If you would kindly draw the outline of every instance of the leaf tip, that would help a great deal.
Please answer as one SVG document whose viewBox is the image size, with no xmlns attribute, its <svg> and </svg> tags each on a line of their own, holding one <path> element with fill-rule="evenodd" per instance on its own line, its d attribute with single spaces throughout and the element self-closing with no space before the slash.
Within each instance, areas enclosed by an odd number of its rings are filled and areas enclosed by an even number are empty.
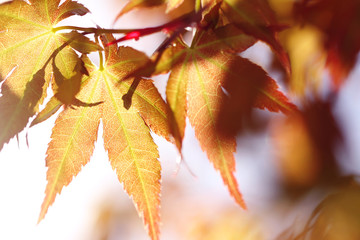
<svg viewBox="0 0 360 240">
<path fill-rule="evenodd" d="M 42 206 L 41 209 L 37 222 L 37 225 L 41 223 L 40 222 L 44 219 L 46 214 L 48 210 L 48 207 L 46 207 Z"/>
</svg>

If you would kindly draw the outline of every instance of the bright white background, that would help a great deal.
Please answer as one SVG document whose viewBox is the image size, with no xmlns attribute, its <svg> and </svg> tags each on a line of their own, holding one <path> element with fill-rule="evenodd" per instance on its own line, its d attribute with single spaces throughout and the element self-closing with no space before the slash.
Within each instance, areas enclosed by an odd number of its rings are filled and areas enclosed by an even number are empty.
<svg viewBox="0 0 360 240">
<path fill-rule="evenodd" d="M 136 239 L 148 239 L 147 235 L 129 197 L 124 192 L 114 172 L 111 168 L 104 150 L 101 129 L 95 151 L 90 162 L 72 182 L 69 186 L 64 188 L 61 195 L 57 196 L 55 202 L 42 222 L 37 225 L 37 220 L 43 199 L 46 182 L 45 154 L 55 116 L 46 122 L 27 130 L 19 135 L 19 141 L 13 139 L 0 153 L 0 239 L 9 240 L 29 239 L 34 240 Z M 236 176 L 239 182 L 240 188 L 249 207 L 249 211 L 245 213 L 234 203 L 223 184 L 219 175 L 212 167 L 198 145 L 192 129 L 187 127 L 183 151 L 186 161 L 197 177 L 193 177 L 183 164 L 176 175 L 178 154 L 173 146 L 156 136 L 155 140 L 159 145 L 161 163 L 163 168 L 162 177 L 162 239 L 184 239 L 178 234 L 182 229 L 178 224 L 191 223 L 195 218 L 203 215 L 210 219 L 218 217 L 226 208 L 240 215 L 259 216 L 261 226 L 270 236 L 293 223 L 294 219 L 302 217 L 310 208 L 302 208 L 303 215 L 295 213 L 287 215 L 287 211 L 280 207 L 281 203 L 273 203 L 276 190 L 272 186 L 274 171 L 271 146 L 269 136 L 251 137 L 239 139 L 238 143 Z M 354 161 L 360 157 L 358 148 L 360 128 L 359 119 L 359 109 L 360 95 L 356 93 L 356 89 L 360 89 L 360 82 L 355 80 L 360 73 L 357 68 L 342 92 L 337 112 L 341 115 L 350 145 L 350 159 Z M 76 17 L 66 25 L 95 26 L 94 22 L 102 27 L 111 27 L 114 17 L 126 1 L 108 0 L 104 1 L 88 0 L 83 2 L 93 14 L 83 18 Z M 129 14 L 115 25 L 120 28 L 129 28 L 143 26 L 153 26 L 166 22 L 166 18 L 154 10 L 145 15 Z M 125 42 L 149 54 L 155 49 L 162 36 L 160 33 L 137 42 Z M 245 56 L 250 57 L 266 68 L 269 64 L 264 56 L 268 53 L 267 46 L 257 43 L 257 47 L 246 52 Z M 165 79 L 160 77 L 157 84 L 163 95 Z M 30 147 L 26 146 L 25 137 L 28 132 Z M 107 230 L 108 238 L 102 237 Z M 102 227 L 104 222 L 109 224 Z M 282 225 L 279 230 L 278 223 Z"/>
</svg>

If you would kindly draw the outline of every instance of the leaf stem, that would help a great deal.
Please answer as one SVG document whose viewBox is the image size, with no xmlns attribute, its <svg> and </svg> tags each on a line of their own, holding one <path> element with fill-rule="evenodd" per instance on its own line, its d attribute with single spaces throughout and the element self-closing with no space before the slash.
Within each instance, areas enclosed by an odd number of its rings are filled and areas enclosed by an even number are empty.
<svg viewBox="0 0 360 240">
<path fill-rule="evenodd" d="M 198 12 L 201 8 L 201 0 L 196 0 L 195 5 L 195 11 Z"/>
<path fill-rule="evenodd" d="M 103 51 L 98 51 L 99 55 L 99 71 L 103 71 L 104 69 L 104 62 Z M 98 45 L 99 43 L 98 35 L 95 35 L 95 40 Z"/>
<path fill-rule="evenodd" d="M 196 46 L 203 35 L 204 33 L 204 31 L 199 31 L 199 29 L 197 29 L 193 38 L 191 44 L 190 48 L 194 48 Z"/>
<path fill-rule="evenodd" d="M 158 32 L 162 31 L 167 34 L 171 34 L 173 32 L 178 32 L 178 34 L 184 29 L 194 23 L 199 23 L 202 16 L 201 1 L 197 0 L 196 5 L 199 9 L 199 11 L 193 11 L 189 13 L 183 15 L 167 23 L 154 27 L 143 28 L 137 29 L 107 29 L 90 27 L 90 28 L 81 27 L 73 26 L 62 26 L 51 29 L 55 33 L 62 30 L 71 30 L 82 31 L 84 35 L 89 34 L 94 34 L 97 36 L 103 34 L 126 34 L 121 38 L 117 39 L 107 44 L 107 46 L 123 41 L 131 39 L 138 39 L 141 37 Z"/>
</svg>

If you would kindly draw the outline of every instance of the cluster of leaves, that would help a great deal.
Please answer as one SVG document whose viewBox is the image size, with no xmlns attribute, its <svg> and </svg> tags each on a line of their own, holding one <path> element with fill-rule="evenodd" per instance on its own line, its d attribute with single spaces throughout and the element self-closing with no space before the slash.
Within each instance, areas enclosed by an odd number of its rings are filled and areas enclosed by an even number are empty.
<svg viewBox="0 0 360 240">
<path fill-rule="evenodd" d="M 159 239 L 160 173 L 161 169 L 157 147 L 150 135 L 151 131 L 175 144 L 181 154 L 186 122 L 188 118 L 203 149 L 214 166 L 219 172 L 231 195 L 242 208 L 246 207 L 234 175 L 235 163 L 236 136 L 242 129 L 257 126 L 253 113 L 254 108 L 284 113 L 289 116 L 284 124 L 279 127 L 279 144 L 286 143 L 281 149 L 292 149 L 283 153 L 280 159 L 291 159 L 292 151 L 304 147 L 298 157 L 314 159 L 318 164 L 314 177 L 328 169 L 327 162 L 336 162 L 332 155 L 334 142 L 341 137 L 331 112 L 331 100 L 308 102 L 303 94 L 304 109 L 299 111 L 278 88 L 278 83 L 259 66 L 238 54 L 260 41 L 265 42 L 272 50 L 284 74 L 284 83 L 292 89 L 295 78 L 292 74 L 290 59 L 297 63 L 296 53 L 285 43 L 291 38 L 293 29 L 311 25 L 325 37 L 318 39 L 327 55 L 327 62 L 337 90 L 354 65 L 359 48 L 358 31 L 351 31 L 358 22 L 354 23 L 352 18 L 358 18 L 359 2 L 354 0 L 347 6 L 335 0 L 299 1 L 294 6 L 295 11 L 283 22 L 291 25 L 281 38 L 280 32 L 287 27 L 279 21 L 269 2 L 265 0 L 132 0 L 119 12 L 118 19 L 127 12 L 142 8 L 166 5 L 167 13 L 179 9 L 186 4 L 186 11 L 177 18 L 161 26 L 141 29 L 121 29 L 83 28 L 75 26 L 56 26 L 60 21 L 75 15 L 82 16 L 90 12 L 86 7 L 72 0 L 33 0 L 27 1 L 15 0 L 0 5 L 0 79 L 2 83 L 0 102 L 0 149 L 27 126 L 33 126 L 44 121 L 61 109 L 54 126 L 47 152 L 46 160 L 48 184 L 39 219 L 43 219 L 48 209 L 64 186 L 68 185 L 90 159 L 93 152 L 99 126 L 102 120 L 104 145 L 112 167 L 143 218 L 151 239 Z M 132 48 L 121 45 L 123 41 L 138 38 L 156 32 L 164 32 L 167 37 L 151 57 Z M 149 77 L 170 72 L 164 101 Z M 319 180 L 310 175 L 308 179 L 299 179 L 290 166 L 284 166 L 294 180 L 289 183 L 311 186 Z M 91 52 L 99 52 L 100 65 L 96 67 L 87 56 Z M 189 27 L 194 34 L 189 45 L 183 38 Z M 39 106 L 43 104 L 50 86 L 53 93 L 41 111 Z M 347 19 L 341 18 L 344 23 L 338 23 L 338 16 L 350 12 Z M 112 34 L 124 34 L 117 40 Z"/>
</svg>

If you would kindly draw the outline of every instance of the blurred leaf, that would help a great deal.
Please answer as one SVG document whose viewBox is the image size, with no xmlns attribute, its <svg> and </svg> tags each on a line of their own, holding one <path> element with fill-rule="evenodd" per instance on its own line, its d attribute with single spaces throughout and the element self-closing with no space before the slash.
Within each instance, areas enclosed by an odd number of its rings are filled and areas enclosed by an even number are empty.
<svg viewBox="0 0 360 240">
<path fill-rule="evenodd" d="M 356 186 L 346 187 L 342 189 L 337 193 L 331 195 L 321 202 L 316 210 L 318 211 L 312 220 L 315 221 L 311 227 L 310 239 L 327 239 L 331 240 L 350 239 L 360 239 L 360 209 L 359 205 L 360 197 L 360 189 L 358 185 Z"/>
<path fill-rule="evenodd" d="M 202 215 L 200 215 L 191 222 L 192 230 L 188 235 L 186 239 L 193 240 L 202 240 L 200 239 L 213 240 L 225 239 L 228 240 L 258 240 L 265 239 L 259 227 L 259 223 L 255 219 L 251 218 L 248 214 L 240 214 L 235 211 L 227 211 L 221 210 L 217 215 L 215 219 L 209 219 Z"/>
<path fill-rule="evenodd" d="M 351 240 L 360 239 L 360 209 L 359 205 L 360 197 L 360 187 L 356 180 L 349 178 L 353 182 L 341 184 L 336 191 L 329 195 L 316 206 L 304 227 L 299 231 L 293 226 L 287 229 L 276 238 L 278 240 L 317 240 L 321 239 L 332 240 L 343 240 L 341 239 Z"/>
<path fill-rule="evenodd" d="M 310 24 L 316 27 L 324 36 L 321 38 L 323 47 L 327 53 L 327 64 L 336 87 L 340 87 L 342 83 L 354 66 L 360 49 L 360 33 L 358 30 L 360 27 L 360 1 L 356 0 L 339 1 L 337 0 L 320 0 L 314 1 L 302 0 L 296 4 L 296 12 L 301 24 Z"/>
<path fill-rule="evenodd" d="M 336 151 L 337 147 L 342 146 L 343 140 L 342 134 L 332 112 L 333 102 L 318 100 L 307 103 L 302 111 L 293 113 L 286 119 L 277 123 L 274 130 L 275 149 L 277 150 L 278 162 L 285 187 L 289 194 L 296 193 L 294 194 L 302 193 L 316 186 L 327 185 L 331 185 L 338 182 L 341 170 L 336 160 Z"/>
<path fill-rule="evenodd" d="M 313 27 L 307 26 L 303 27 L 295 26 L 292 28 L 281 33 L 281 37 L 285 43 L 284 44 L 289 54 L 291 62 L 292 70 L 290 85 L 292 92 L 300 96 L 305 97 L 304 94 L 311 91 L 317 93 L 322 85 L 321 82 L 323 78 L 322 74 L 325 67 L 325 58 L 323 49 L 321 43 L 322 35 Z"/>
<path fill-rule="evenodd" d="M 267 43 L 271 47 L 278 58 L 288 76 L 290 76 L 291 71 L 289 58 L 287 54 L 281 45 L 278 36 L 277 32 L 285 28 L 279 24 L 274 13 L 269 4 L 266 0 L 223 0 L 222 10 L 224 11 L 224 16 L 232 22 L 240 29 L 247 34 Z"/>
</svg>

